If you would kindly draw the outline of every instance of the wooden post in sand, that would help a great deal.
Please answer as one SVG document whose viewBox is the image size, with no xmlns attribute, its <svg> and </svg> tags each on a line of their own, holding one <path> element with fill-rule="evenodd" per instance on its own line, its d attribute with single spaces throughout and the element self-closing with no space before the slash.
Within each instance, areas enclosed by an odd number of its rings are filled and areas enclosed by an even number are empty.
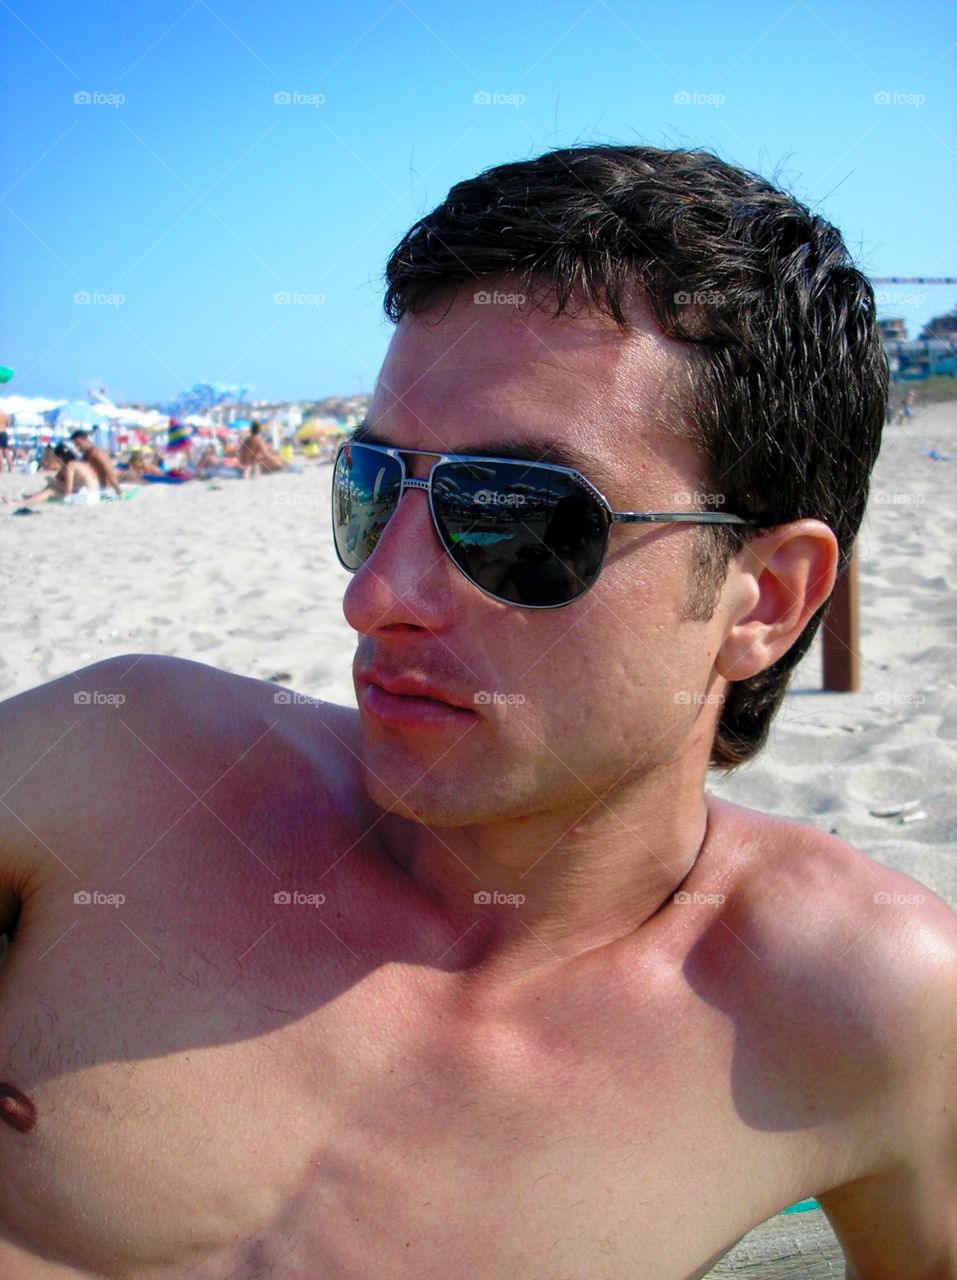
<svg viewBox="0 0 957 1280">
<path fill-rule="evenodd" d="M 860 688 L 858 595 L 858 557 L 856 546 L 846 570 L 838 577 L 823 624 L 823 685 L 825 690 L 840 692 L 857 692 Z"/>
</svg>

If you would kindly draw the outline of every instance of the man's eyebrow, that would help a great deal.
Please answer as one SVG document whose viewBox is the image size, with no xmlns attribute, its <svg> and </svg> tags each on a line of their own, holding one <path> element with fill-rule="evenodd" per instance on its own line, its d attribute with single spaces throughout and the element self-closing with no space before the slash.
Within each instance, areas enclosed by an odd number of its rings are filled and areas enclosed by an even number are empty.
<svg viewBox="0 0 957 1280">
<path fill-rule="evenodd" d="M 579 471 L 602 491 L 616 486 L 620 481 L 604 463 L 576 449 L 565 440 L 553 438 L 540 438 L 533 441 L 517 442 L 513 438 L 488 441 L 476 446 L 465 444 L 453 450 L 434 449 L 430 452 L 444 452 L 482 457 L 498 457 L 530 462 L 550 463 Z M 351 438 L 357 443 L 377 444 L 388 447 L 399 447 L 374 426 L 363 422 L 356 429 Z"/>
</svg>

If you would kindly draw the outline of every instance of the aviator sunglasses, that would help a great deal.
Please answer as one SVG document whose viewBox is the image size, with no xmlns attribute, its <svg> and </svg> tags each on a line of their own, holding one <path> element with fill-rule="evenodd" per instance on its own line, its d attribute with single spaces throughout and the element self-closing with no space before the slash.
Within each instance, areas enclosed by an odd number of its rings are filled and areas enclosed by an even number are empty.
<svg viewBox="0 0 957 1280">
<path fill-rule="evenodd" d="M 433 524 L 442 546 L 463 576 L 494 600 L 526 608 L 557 608 L 571 603 L 591 587 L 602 571 L 613 523 L 672 523 L 753 526 L 757 523 L 735 515 L 709 512 L 615 512 L 599 490 L 578 471 L 551 463 L 396 448 L 375 444 L 342 442 L 336 455 L 332 484 L 332 514 L 335 549 L 342 567 L 355 573 L 370 557 L 406 489 L 419 489 L 427 492 Z M 427 479 L 409 478 L 402 454 L 435 458 Z"/>
</svg>

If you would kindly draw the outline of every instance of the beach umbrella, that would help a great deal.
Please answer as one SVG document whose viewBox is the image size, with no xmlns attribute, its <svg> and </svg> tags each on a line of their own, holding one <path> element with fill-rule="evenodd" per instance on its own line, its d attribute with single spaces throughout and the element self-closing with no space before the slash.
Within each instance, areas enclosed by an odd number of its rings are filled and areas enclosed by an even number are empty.
<svg viewBox="0 0 957 1280">
<path fill-rule="evenodd" d="M 314 417 L 309 419 L 299 427 L 296 433 L 296 438 L 301 441 L 317 439 L 325 439 L 344 434 L 344 429 L 333 420 L 318 417 Z"/>
<path fill-rule="evenodd" d="M 15 430 L 18 432 L 25 432 L 40 427 L 43 423 L 42 415 L 35 411 L 35 410 L 19 410 L 15 416 Z"/>
<path fill-rule="evenodd" d="M 171 417 L 169 425 L 167 443 L 167 449 L 171 451 L 183 449 L 188 449 L 191 443 L 192 428 L 176 419 Z"/>
<path fill-rule="evenodd" d="M 222 403 L 237 403 L 245 398 L 247 391 L 245 387 L 234 385 L 229 386 L 207 383 L 197 383 L 180 393 L 167 407 L 169 415 L 182 419 L 188 414 L 202 412 Z"/>
<path fill-rule="evenodd" d="M 106 419 L 105 415 L 96 407 L 80 401 L 74 401 L 62 405 L 57 409 L 49 411 L 48 421 L 54 422 L 61 430 L 68 427 L 75 429 L 83 427 L 95 427 L 101 425 Z"/>
<path fill-rule="evenodd" d="M 8 382 L 14 375 L 14 371 L 6 366 L 0 366 L 0 384 Z"/>
</svg>

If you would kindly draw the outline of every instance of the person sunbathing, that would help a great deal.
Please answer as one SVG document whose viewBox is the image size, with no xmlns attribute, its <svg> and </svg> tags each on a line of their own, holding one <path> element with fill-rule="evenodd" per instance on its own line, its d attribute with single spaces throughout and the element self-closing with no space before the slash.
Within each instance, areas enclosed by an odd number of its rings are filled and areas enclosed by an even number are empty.
<svg viewBox="0 0 957 1280">
<path fill-rule="evenodd" d="M 721 802 L 707 789 L 709 770 L 732 771 L 759 756 L 794 666 L 810 645 L 860 527 L 885 413 L 887 374 L 873 291 L 832 226 L 776 186 L 702 151 L 572 147 L 464 180 L 401 240 L 385 268 L 392 337 L 363 426 L 341 446 L 331 475 L 332 545 L 349 576 L 342 609 L 355 634 L 355 708 L 335 705 L 197 662 L 146 654 L 113 657 L 18 695 L 0 708 L 0 927 L 13 936 L 0 976 L 0 1275 L 23 1280 L 515 1280 L 699 1280 L 746 1231 L 799 1199 L 818 1199 L 858 1280 L 955 1280 L 957 1269 L 957 917 L 933 892 L 814 825 Z M 304 573 L 319 612 L 328 607 L 323 583 Z M 316 514 L 305 512 L 303 546 L 316 536 Z"/>
<path fill-rule="evenodd" d="M 100 486 L 98 476 L 91 466 L 77 457 L 67 444 L 59 443 L 45 448 L 41 460 L 41 470 L 50 471 L 55 467 L 55 471 L 49 477 L 44 488 L 20 499 L 23 506 L 35 506 L 51 500 L 62 502 L 67 505 L 85 505 L 98 502 L 100 498 Z"/>
<path fill-rule="evenodd" d="M 120 473 L 121 482 L 143 484 L 147 483 L 147 476 L 160 477 L 165 474 L 146 454 L 143 450 L 134 450 L 130 455 L 126 470 Z"/>
<path fill-rule="evenodd" d="M 249 433 L 241 439 L 239 450 L 239 459 L 244 479 L 254 479 L 264 472 L 273 472 L 282 470 L 284 466 L 282 459 L 270 450 L 261 434 L 261 424 L 255 421 L 251 423 Z"/>
</svg>

